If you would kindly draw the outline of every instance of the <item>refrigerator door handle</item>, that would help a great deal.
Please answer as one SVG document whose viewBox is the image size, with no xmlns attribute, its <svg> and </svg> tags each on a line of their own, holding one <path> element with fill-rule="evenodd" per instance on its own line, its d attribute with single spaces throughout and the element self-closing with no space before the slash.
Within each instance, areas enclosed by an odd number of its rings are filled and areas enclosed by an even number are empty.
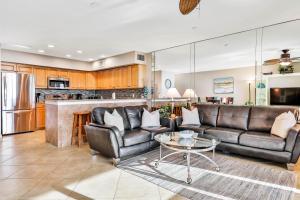
<svg viewBox="0 0 300 200">
<path fill-rule="evenodd" d="M 6 76 L 3 76 L 4 84 L 4 105 L 6 108 L 7 104 L 7 81 Z"/>
</svg>

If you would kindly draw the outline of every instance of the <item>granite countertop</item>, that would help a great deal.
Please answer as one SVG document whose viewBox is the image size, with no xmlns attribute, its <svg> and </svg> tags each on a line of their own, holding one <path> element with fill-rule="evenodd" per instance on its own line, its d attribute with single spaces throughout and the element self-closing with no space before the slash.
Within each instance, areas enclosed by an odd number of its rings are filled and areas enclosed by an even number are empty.
<svg viewBox="0 0 300 200">
<path fill-rule="evenodd" d="M 147 102 L 147 99 L 83 99 L 81 100 L 47 100 L 46 99 L 45 104 L 56 105 L 80 105 L 93 104 L 110 103 L 116 103 L 137 102 L 137 103 L 142 102 L 142 103 Z"/>
<path fill-rule="evenodd" d="M 156 98 L 158 99 L 153 99 L 150 101 L 155 102 L 172 102 L 172 99 L 168 98 Z M 185 102 L 189 99 L 185 98 L 181 98 L 177 99 L 173 99 L 174 102 Z"/>
</svg>

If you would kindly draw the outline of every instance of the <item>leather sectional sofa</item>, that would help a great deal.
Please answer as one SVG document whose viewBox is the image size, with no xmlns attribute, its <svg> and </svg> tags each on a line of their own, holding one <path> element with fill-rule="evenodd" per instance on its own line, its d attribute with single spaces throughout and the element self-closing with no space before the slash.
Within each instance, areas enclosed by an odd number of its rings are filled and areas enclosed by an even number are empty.
<svg viewBox="0 0 300 200">
<path fill-rule="evenodd" d="M 296 163 L 299 157 L 300 151 L 300 125 L 296 125 L 290 130 L 286 139 L 271 135 L 271 129 L 276 117 L 284 112 L 290 111 L 297 115 L 299 107 L 260 107 L 217 105 L 207 104 L 200 104 L 196 106 L 198 109 L 201 126 L 197 125 L 182 125 L 182 118 L 178 117 L 176 120 L 177 129 L 182 130 L 193 130 L 201 134 L 218 137 L 222 142 L 217 147 L 217 149 L 224 151 L 252 157 L 260 158 L 281 163 Z"/>
<path fill-rule="evenodd" d="M 160 118 L 161 127 L 156 127 L 142 128 L 141 125 L 143 108 L 147 106 L 130 106 L 126 107 L 106 108 L 102 107 L 94 108 L 92 112 L 92 123 L 85 126 L 85 128 L 89 145 L 92 151 L 98 152 L 107 157 L 113 158 L 114 165 L 117 165 L 121 158 L 129 157 L 140 153 L 148 151 L 160 145 L 153 139 L 156 134 L 173 131 L 175 126 L 175 121 L 167 118 Z M 115 108 L 123 119 L 125 131 L 119 131 L 115 126 L 109 126 L 104 124 L 104 115 L 105 111 L 112 113 Z"/>
</svg>

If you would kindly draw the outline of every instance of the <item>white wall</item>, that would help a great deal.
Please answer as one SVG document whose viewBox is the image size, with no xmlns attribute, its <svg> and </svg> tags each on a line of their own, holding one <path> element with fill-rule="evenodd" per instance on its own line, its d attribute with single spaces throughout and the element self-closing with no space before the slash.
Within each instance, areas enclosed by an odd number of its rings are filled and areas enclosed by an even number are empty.
<svg viewBox="0 0 300 200">
<path fill-rule="evenodd" d="M 166 89 L 165 85 L 165 81 L 166 79 L 170 79 L 172 84 L 171 87 L 175 87 L 175 73 L 170 72 L 166 71 L 162 71 L 161 76 L 161 85 L 160 94 L 160 98 L 164 98 L 166 97 L 165 94 L 167 93 L 168 89 Z"/>
<path fill-rule="evenodd" d="M 147 60 L 143 61 L 137 60 L 137 54 L 141 54 L 144 55 L 146 54 L 139 52 L 133 51 L 131 52 L 130 52 L 114 56 L 103 59 L 93 62 L 92 67 L 93 65 L 93 69 L 102 69 L 114 67 L 119 66 L 121 66 L 133 64 L 146 64 Z M 145 56 L 145 59 L 147 59 L 147 56 Z"/>
<path fill-rule="evenodd" d="M 127 65 L 134 64 L 146 64 L 151 62 L 151 56 L 143 53 L 134 51 L 106 58 L 98 61 L 92 62 L 77 61 L 75 60 L 55 57 L 37 54 L 8 50 L 2 50 L 2 55 L 1 57 L 2 61 L 20 63 L 35 65 L 41 66 L 52 67 L 71 69 L 80 70 L 92 71 L 93 70 L 109 68 L 114 67 Z M 145 61 L 141 61 L 137 60 L 137 54 L 141 54 L 145 55 Z M 149 66 L 151 70 L 151 64 Z"/>
<path fill-rule="evenodd" d="M 202 101 L 205 101 L 205 97 L 210 97 L 214 96 L 221 97 L 234 97 L 234 104 L 243 105 L 248 101 L 248 84 L 251 80 L 251 101 L 254 102 L 255 98 L 255 86 L 254 82 L 255 76 L 255 67 L 245 67 L 241 68 L 237 68 L 233 69 L 212 71 L 204 72 L 198 72 L 194 74 L 186 73 L 188 74 L 175 74 L 175 87 L 177 88 L 181 95 L 184 93 L 185 89 L 191 88 L 195 88 L 195 92 L 200 97 Z M 234 94 L 215 94 L 214 89 L 213 80 L 216 78 L 221 78 L 224 77 L 234 77 Z M 194 86 L 194 75 L 195 77 L 195 87 Z"/>
<path fill-rule="evenodd" d="M 90 71 L 88 70 L 93 70 L 90 62 L 84 62 L 68 59 L 60 58 L 49 56 L 37 54 L 28 53 L 16 51 L 2 49 L 2 53 L 1 58 L 2 61 L 11 62 L 21 63 L 34 65 L 52 67 L 62 68 L 80 70 L 85 70 Z"/>
</svg>

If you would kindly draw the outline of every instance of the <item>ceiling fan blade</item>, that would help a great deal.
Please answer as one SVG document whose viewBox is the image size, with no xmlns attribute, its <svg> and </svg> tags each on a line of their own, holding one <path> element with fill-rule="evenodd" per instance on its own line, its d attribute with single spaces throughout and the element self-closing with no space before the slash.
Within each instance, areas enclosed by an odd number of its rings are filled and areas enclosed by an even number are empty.
<svg viewBox="0 0 300 200">
<path fill-rule="evenodd" d="M 280 59 L 272 59 L 264 61 L 264 65 L 274 65 L 280 63 Z"/>
<path fill-rule="evenodd" d="M 180 0 L 179 5 L 180 12 L 184 15 L 188 14 L 197 7 L 197 6 L 200 2 L 200 0 Z"/>
</svg>

